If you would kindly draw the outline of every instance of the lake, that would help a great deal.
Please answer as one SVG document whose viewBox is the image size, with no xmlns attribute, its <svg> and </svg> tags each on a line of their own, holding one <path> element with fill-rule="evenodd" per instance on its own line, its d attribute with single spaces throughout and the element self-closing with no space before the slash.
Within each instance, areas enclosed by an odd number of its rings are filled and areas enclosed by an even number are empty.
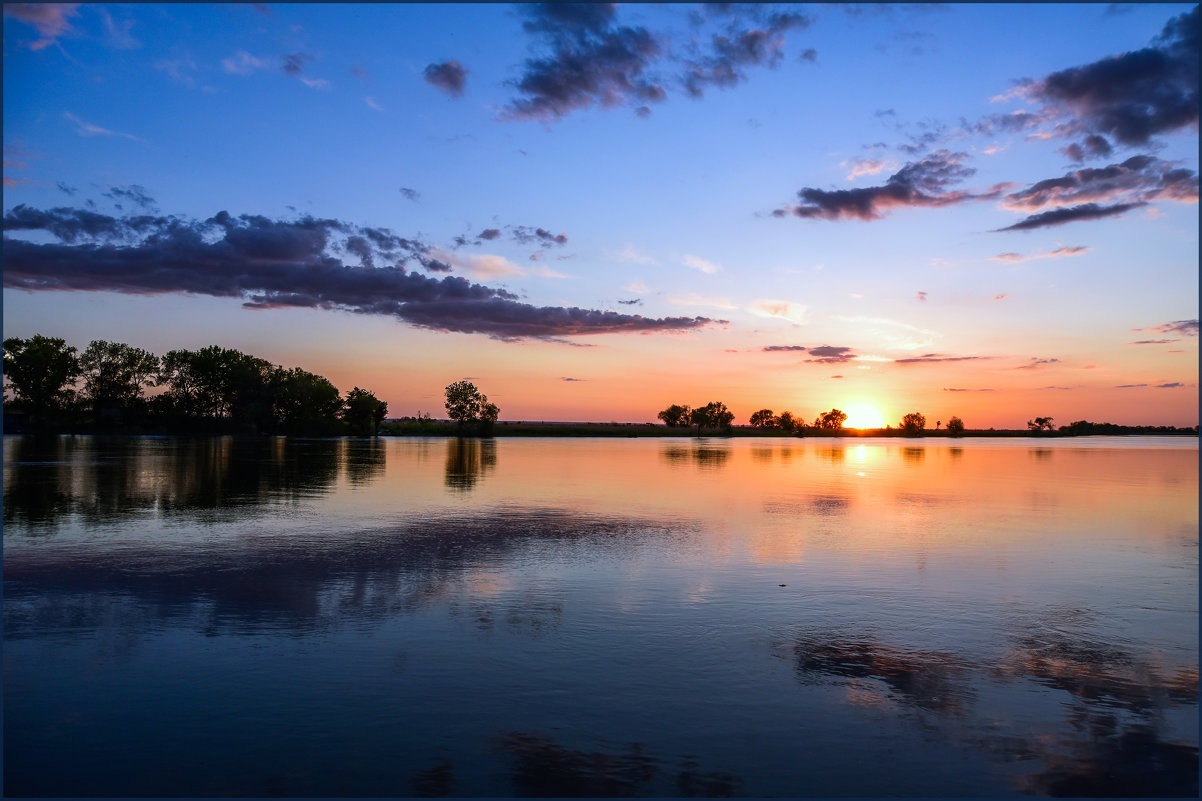
<svg viewBox="0 0 1202 801">
<path fill-rule="evenodd" d="M 7 796 L 916 796 L 1079 795 L 1198 795 L 1198 438 L 946 439 L 201 439 L 4 437 L 4 791 Z"/>
</svg>

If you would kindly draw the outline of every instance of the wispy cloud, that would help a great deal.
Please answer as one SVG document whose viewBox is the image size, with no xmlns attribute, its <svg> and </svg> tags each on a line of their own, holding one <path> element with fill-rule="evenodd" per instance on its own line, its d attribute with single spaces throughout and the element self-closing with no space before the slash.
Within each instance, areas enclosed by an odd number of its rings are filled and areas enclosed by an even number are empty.
<svg viewBox="0 0 1202 801">
<path fill-rule="evenodd" d="M 3 8 L 3 16 L 31 25 L 36 29 L 41 38 L 27 45 L 30 50 L 36 51 L 57 43 L 58 38 L 76 33 L 70 22 L 71 18 L 78 16 L 80 3 L 4 3 Z"/>
<path fill-rule="evenodd" d="M 460 62 L 452 60 L 440 63 L 428 65 L 423 72 L 424 79 L 428 83 L 451 97 L 461 97 L 465 89 L 468 72 Z"/>
<path fill-rule="evenodd" d="M 684 254 L 681 259 L 682 263 L 691 268 L 706 274 L 714 274 L 721 270 L 720 266 L 711 262 L 689 254 Z"/>
<path fill-rule="evenodd" d="M 1199 320 L 1194 319 L 1192 320 L 1184 320 L 1167 323 L 1155 326 L 1151 329 L 1165 334 L 1174 333 L 1189 336 L 1199 336 Z"/>
<path fill-rule="evenodd" d="M 1031 357 L 1027 363 L 1018 366 L 1014 369 L 1037 369 L 1052 364 L 1060 363 L 1060 359 L 1056 358 L 1045 358 Z"/>
<path fill-rule="evenodd" d="M 956 356 L 944 354 L 933 353 L 929 353 L 921 356 L 896 359 L 892 360 L 896 364 L 914 364 L 948 362 L 955 362 L 992 359 L 997 357 L 987 356 Z"/>
<path fill-rule="evenodd" d="M 706 297 L 693 292 L 682 295 L 668 296 L 668 301 L 677 305 L 705 307 L 729 310 L 739 308 L 736 304 L 732 303 L 729 299 L 721 297 Z"/>
<path fill-rule="evenodd" d="M 232 56 L 222 59 L 221 66 L 226 73 L 240 75 L 249 75 L 258 70 L 269 68 L 268 62 L 252 55 L 245 51 L 239 50 Z"/>
<path fill-rule="evenodd" d="M 139 142 L 145 142 L 146 140 L 131 134 L 107 129 L 83 120 L 68 112 L 64 112 L 64 118 L 74 123 L 77 127 L 77 133 L 82 136 L 116 136 L 125 138 Z"/>
<path fill-rule="evenodd" d="M 1012 252 L 999 254 L 989 258 L 993 260 L 1011 263 L 1019 263 L 1038 259 L 1067 257 L 1080 255 L 1089 250 L 1087 246 L 1062 246 L 1050 251 L 1026 255 Z"/>
<path fill-rule="evenodd" d="M 803 305 L 787 301 L 766 299 L 758 299 L 746 307 L 747 311 L 759 317 L 781 319 L 796 325 L 806 324 L 808 308 Z"/>
</svg>

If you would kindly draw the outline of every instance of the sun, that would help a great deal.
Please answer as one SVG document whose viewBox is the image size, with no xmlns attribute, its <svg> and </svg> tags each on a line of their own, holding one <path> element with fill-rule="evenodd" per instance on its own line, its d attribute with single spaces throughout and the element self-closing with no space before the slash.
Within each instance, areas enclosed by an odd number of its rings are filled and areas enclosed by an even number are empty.
<svg viewBox="0 0 1202 801">
<path fill-rule="evenodd" d="M 845 410 L 848 417 L 844 424 L 847 428 L 870 429 L 883 428 L 886 424 L 883 415 L 874 405 L 863 402 L 858 402 L 849 405 Z"/>
</svg>

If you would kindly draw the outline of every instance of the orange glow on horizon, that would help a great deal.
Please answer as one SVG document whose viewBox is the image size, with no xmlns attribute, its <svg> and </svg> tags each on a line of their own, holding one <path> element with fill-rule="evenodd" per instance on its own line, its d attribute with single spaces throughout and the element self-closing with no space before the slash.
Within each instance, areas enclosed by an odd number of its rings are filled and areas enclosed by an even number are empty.
<svg viewBox="0 0 1202 801">
<path fill-rule="evenodd" d="M 844 410 L 848 416 L 844 424 L 846 428 L 869 429 L 884 428 L 886 424 L 884 417 L 877 407 L 867 402 L 857 402 L 851 404 Z"/>
</svg>

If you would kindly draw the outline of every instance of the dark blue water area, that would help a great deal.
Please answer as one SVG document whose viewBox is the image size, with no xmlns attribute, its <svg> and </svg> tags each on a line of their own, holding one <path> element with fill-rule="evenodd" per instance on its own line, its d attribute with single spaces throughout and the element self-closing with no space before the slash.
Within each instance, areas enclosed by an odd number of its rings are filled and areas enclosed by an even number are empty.
<svg viewBox="0 0 1202 801">
<path fill-rule="evenodd" d="M 1166 455 L 1149 497 L 1162 519 L 1115 497 L 1108 466 L 1120 455 L 1057 455 L 1063 492 L 1038 475 L 1001 492 L 1007 520 L 953 502 L 917 504 L 910 483 L 972 482 L 974 464 L 991 487 L 1037 463 L 1020 452 L 957 455 L 952 478 L 939 478 L 940 452 L 928 453 L 919 467 L 901 452 L 835 460 L 792 450 L 789 463 L 732 446 L 722 465 L 664 458 L 662 443 L 500 443 L 465 454 L 444 443 L 389 443 L 382 455 L 345 439 L 339 443 L 202 447 L 150 443 L 114 454 L 97 442 L 54 459 L 5 460 L 4 789 L 6 796 L 382 796 L 1196 796 L 1198 723 L 1196 467 Z M 1087 534 L 1046 545 L 1031 530 L 1074 531 L 1078 519 Z M 682 471 L 711 484 L 699 499 L 679 487 Z M 856 495 L 862 474 L 881 494 Z M 1079 457 L 1090 482 L 1064 467 Z"/>
</svg>

